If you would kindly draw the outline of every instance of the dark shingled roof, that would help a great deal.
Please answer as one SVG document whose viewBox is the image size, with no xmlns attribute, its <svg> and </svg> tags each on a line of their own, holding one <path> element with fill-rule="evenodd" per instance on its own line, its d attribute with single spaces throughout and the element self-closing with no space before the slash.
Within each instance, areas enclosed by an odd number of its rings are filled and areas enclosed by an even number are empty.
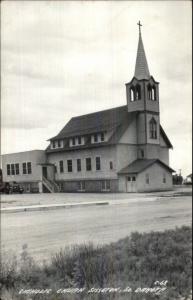
<svg viewBox="0 0 193 300">
<path fill-rule="evenodd" d="M 137 159 L 129 165 L 119 171 L 118 174 L 127 174 L 134 173 L 136 174 L 141 172 L 155 163 L 159 163 L 160 164 L 164 167 L 166 168 L 171 172 L 175 172 L 174 170 L 158 159 Z"/>
<path fill-rule="evenodd" d="M 113 129 L 122 124 L 128 117 L 127 105 L 124 106 L 118 107 L 93 113 L 88 114 L 75 117 L 71 118 L 70 120 L 59 133 L 58 135 L 50 139 L 51 140 L 55 140 L 63 138 L 76 136 L 78 135 L 82 135 L 103 131 Z"/>
<path fill-rule="evenodd" d="M 91 147 L 99 147 L 103 146 L 110 145 L 117 143 L 119 139 L 130 123 L 131 123 L 138 113 L 139 112 L 127 112 L 127 105 L 123 106 L 117 107 L 110 109 L 96 112 L 71 118 L 70 120 L 56 136 L 50 139 L 51 141 L 61 139 L 69 138 L 74 136 L 87 135 L 99 132 L 103 132 L 113 130 L 113 135 L 109 141 L 97 144 L 91 144 L 90 145 L 88 141 L 85 145 L 81 145 L 74 147 L 69 147 L 65 146 L 64 148 L 50 149 L 50 144 L 45 151 L 49 152 L 72 151 L 81 148 L 81 149 Z M 160 131 L 168 147 L 172 149 L 172 145 L 160 124 Z"/>
</svg>

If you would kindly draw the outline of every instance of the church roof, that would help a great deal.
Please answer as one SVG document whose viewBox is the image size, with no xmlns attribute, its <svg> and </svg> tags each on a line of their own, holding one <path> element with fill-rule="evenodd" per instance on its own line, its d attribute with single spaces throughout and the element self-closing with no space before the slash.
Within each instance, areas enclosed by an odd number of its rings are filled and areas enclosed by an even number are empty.
<svg viewBox="0 0 193 300">
<path fill-rule="evenodd" d="M 117 127 L 123 123 L 124 121 L 128 119 L 128 114 L 130 115 L 129 117 L 131 117 L 131 113 L 128 113 L 126 105 L 122 106 L 106 110 L 96 112 L 79 116 L 71 118 L 69 122 L 65 125 L 58 135 L 50 139 L 50 140 L 54 140 L 81 135 L 89 134 L 113 129 Z"/>
<path fill-rule="evenodd" d="M 161 164 L 164 168 L 169 169 L 167 170 L 171 172 L 175 172 L 174 170 L 158 159 L 138 159 L 136 160 L 124 168 L 119 171 L 118 173 L 121 174 L 132 174 L 132 173 L 136 174 L 140 173 L 144 170 L 148 168 L 155 163 L 157 163 Z"/>
<path fill-rule="evenodd" d="M 150 74 L 147 61 L 143 44 L 141 33 L 141 31 L 139 31 L 139 38 L 137 54 L 135 69 L 135 72 L 134 77 L 139 80 L 144 79 L 148 79 L 150 78 Z"/>
<path fill-rule="evenodd" d="M 89 146 L 95 147 L 104 146 L 117 143 L 119 139 L 129 124 L 133 121 L 137 114 L 137 112 L 127 112 L 127 105 L 122 106 L 109 109 L 105 110 L 83 115 L 71 118 L 70 120 L 56 136 L 50 139 L 52 141 L 72 137 L 91 134 L 101 132 L 113 130 L 113 134 L 109 141 L 93 145 L 93 144 Z M 166 134 L 160 124 L 160 132 L 162 135 L 164 140 L 169 148 L 172 148 L 172 145 Z M 73 149 L 82 148 L 86 148 L 90 145 L 86 144 L 81 146 L 73 147 Z M 52 151 L 64 151 L 64 149 L 58 149 L 50 150 L 48 145 L 47 150 Z"/>
</svg>

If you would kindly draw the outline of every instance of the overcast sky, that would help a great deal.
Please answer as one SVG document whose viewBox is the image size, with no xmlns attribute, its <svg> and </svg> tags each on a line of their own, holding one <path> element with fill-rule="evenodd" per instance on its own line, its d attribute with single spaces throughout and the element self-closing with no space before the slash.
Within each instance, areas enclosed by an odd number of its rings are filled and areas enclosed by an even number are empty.
<svg viewBox="0 0 193 300">
<path fill-rule="evenodd" d="M 142 36 L 151 75 L 160 83 L 160 97 L 161 123 L 175 149 L 170 152 L 170 166 L 176 170 L 182 169 L 182 175 L 188 175 L 191 171 L 191 67 L 192 63 L 191 48 L 191 1 L 64 1 L 3 1 L 1 5 L 1 74 L 2 118 L 1 122 L 2 130 L 2 153 L 8 153 L 36 149 L 45 149 L 49 143 L 45 141 L 56 135 L 71 117 L 83 114 L 119 106 L 126 104 L 126 98 L 125 83 L 131 80 L 134 74 L 138 37 L 138 30 L 137 23 L 140 18 L 142 25 Z"/>
</svg>

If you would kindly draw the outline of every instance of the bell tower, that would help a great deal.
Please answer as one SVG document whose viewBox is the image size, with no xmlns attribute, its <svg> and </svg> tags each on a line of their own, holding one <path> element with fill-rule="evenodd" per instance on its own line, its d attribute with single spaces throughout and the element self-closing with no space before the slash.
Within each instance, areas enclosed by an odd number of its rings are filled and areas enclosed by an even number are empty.
<svg viewBox="0 0 193 300">
<path fill-rule="evenodd" d="M 137 25 L 139 26 L 139 37 L 137 53 L 134 76 L 130 82 L 126 84 L 126 88 L 127 102 L 128 112 L 137 112 L 137 118 L 136 122 L 137 130 L 137 139 L 139 148 L 143 154 L 141 158 L 149 158 L 147 152 L 149 151 L 147 146 L 152 144 L 155 145 L 160 145 L 160 128 L 159 105 L 159 84 L 150 74 L 148 65 L 143 44 L 141 32 L 141 25 L 140 20 Z"/>
</svg>

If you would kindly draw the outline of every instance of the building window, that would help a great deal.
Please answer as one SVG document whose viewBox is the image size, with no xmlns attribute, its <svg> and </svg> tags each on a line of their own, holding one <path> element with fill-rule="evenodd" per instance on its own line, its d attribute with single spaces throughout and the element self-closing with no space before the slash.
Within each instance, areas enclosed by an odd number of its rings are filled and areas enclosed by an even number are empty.
<svg viewBox="0 0 193 300">
<path fill-rule="evenodd" d="M 16 163 L 15 166 L 15 171 L 16 175 L 19 175 L 19 163 Z"/>
<path fill-rule="evenodd" d="M 137 85 L 136 88 L 136 94 L 135 92 L 136 98 L 135 96 L 136 100 L 140 100 L 141 98 L 141 89 L 140 85 Z"/>
<path fill-rule="evenodd" d="M 22 164 L 23 168 L 23 174 L 27 174 L 27 164 L 25 163 Z"/>
<path fill-rule="evenodd" d="M 81 159 L 77 159 L 77 171 L 80 172 L 81 170 Z"/>
<path fill-rule="evenodd" d="M 15 175 L 15 168 L 14 164 L 11 164 L 11 175 Z"/>
<path fill-rule="evenodd" d="M 135 101 L 135 91 L 134 87 L 131 87 L 130 90 L 130 100 L 131 102 Z"/>
<path fill-rule="evenodd" d="M 92 168 L 91 163 L 91 158 L 86 158 L 86 169 L 87 171 L 91 171 Z"/>
<path fill-rule="evenodd" d="M 56 145 L 54 140 L 52 143 L 52 147 L 55 148 L 56 148 Z"/>
<path fill-rule="evenodd" d="M 61 147 L 61 140 L 58 140 L 58 147 Z"/>
<path fill-rule="evenodd" d="M 27 173 L 30 174 L 32 173 L 31 162 L 27 162 Z"/>
<path fill-rule="evenodd" d="M 146 184 L 149 184 L 149 174 L 146 174 L 145 176 L 146 180 Z"/>
<path fill-rule="evenodd" d="M 74 136 L 72 139 L 72 145 L 75 146 L 76 142 L 76 140 Z"/>
<path fill-rule="evenodd" d="M 68 172 L 72 172 L 73 171 L 72 168 L 72 160 L 67 160 L 67 164 Z"/>
<path fill-rule="evenodd" d="M 65 172 L 64 171 L 64 164 L 62 159 L 61 161 L 59 161 L 60 174 L 61 173 Z"/>
<path fill-rule="evenodd" d="M 134 175 L 132 178 L 132 181 L 136 181 L 136 177 Z"/>
<path fill-rule="evenodd" d="M 113 170 L 113 162 L 111 160 L 109 164 L 110 166 L 110 170 Z"/>
<path fill-rule="evenodd" d="M 79 182 L 78 183 L 78 191 L 85 191 L 85 181 L 81 181 Z"/>
<path fill-rule="evenodd" d="M 54 165 L 54 172 L 57 173 L 57 167 L 58 166 Z"/>
<path fill-rule="evenodd" d="M 103 181 L 102 182 L 102 191 L 110 191 L 110 180 L 105 180 Z"/>
<path fill-rule="evenodd" d="M 11 175 L 11 169 L 10 164 L 7 164 L 7 175 Z"/>
<path fill-rule="evenodd" d="M 166 174 L 164 172 L 163 177 L 163 182 L 165 185 L 166 181 Z"/>
<path fill-rule="evenodd" d="M 101 133 L 101 142 L 105 141 L 104 140 L 104 133 Z"/>
<path fill-rule="evenodd" d="M 151 86 L 150 83 L 147 87 L 148 97 L 149 100 L 151 100 L 155 101 L 156 99 L 156 87 L 155 86 Z"/>
<path fill-rule="evenodd" d="M 153 117 L 149 123 L 149 128 L 150 138 L 153 139 L 157 139 L 157 124 L 154 118 Z"/>
<path fill-rule="evenodd" d="M 131 181 L 131 177 L 129 175 L 127 178 L 127 181 Z"/>
<path fill-rule="evenodd" d="M 96 157 L 96 170 L 101 170 L 101 164 L 100 157 Z"/>
<path fill-rule="evenodd" d="M 80 146 L 81 142 L 81 137 L 79 135 L 78 139 L 78 143 Z"/>
<path fill-rule="evenodd" d="M 98 134 L 94 134 L 94 142 L 98 142 Z"/>
</svg>

